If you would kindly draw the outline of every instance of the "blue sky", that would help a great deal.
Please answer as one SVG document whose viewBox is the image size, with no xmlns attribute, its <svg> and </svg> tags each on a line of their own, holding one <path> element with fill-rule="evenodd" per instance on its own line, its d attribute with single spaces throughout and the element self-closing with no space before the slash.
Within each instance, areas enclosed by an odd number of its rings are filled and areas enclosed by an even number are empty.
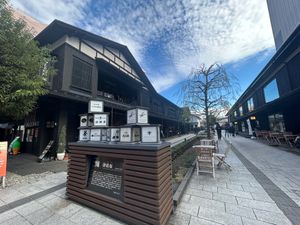
<svg viewBox="0 0 300 225">
<path fill-rule="evenodd" d="M 266 1 L 261 0 L 165 0 L 76 0 L 10 0 L 13 6 L 25 12 L 46 25 L 56 18 L 102 36 L 127 45 L 151 81 L 156 90 L 175 103 L 179 103 L 176 94 L 182 81 L 186 78 L 192 69 L 203 63 L 208 65 L 215 62 L 223 64 L 228 72 L 236 75 L 240 81 L 241 91 L 245 90 L 258 74 L 275 52 L 273 39 Z"/>
</svg>

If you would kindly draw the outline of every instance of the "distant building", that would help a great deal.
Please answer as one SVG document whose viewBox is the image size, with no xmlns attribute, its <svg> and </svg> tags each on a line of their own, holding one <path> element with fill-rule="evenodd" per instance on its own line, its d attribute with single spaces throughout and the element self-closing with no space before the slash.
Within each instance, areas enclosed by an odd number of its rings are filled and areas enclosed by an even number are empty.
<svg viewBox="0 0 300 225">
<path fill-rule="evenodd" d="M 268 63 L 228 112 L 229 120 L 236 125 L 236 128 L 240 133 L 249 134 L 249 131 L 257 129 L 262 130 L 269 130 L 279 132 L 291 132 L 295 134 L 300 134 L 300 118 L 299 114 L 300 110 L 300 25 L 295 30 L 279 49 Z M 252 129 L 248 129 L 250 125 Z"/>
<path fill-rule="evenodd" d="M 12 12 L 13 17 L 18 20 L 19 19 L 23 20 L 26 23 L 27 27 L 31 33 L 35 36 L 43 30 L 47 25 L 40 22 L 36 20 L 22 11 L 18 9 L 13 8 L 11 7 L 10 9 Z"/>
<path fill-rule="evenodd" d="M 240 133 L 249 135 L 254 129 L 280 132 L 291 132 L 295 134 L 300 134 L 300 119 L 299 115 L 300 109 L 300 27 L 300 0 L 267 0 L 277 52 L 241 96 L 228 112 L 229 120 L 236 126 L 236 130 Z"/>
<path fill-rule="evenodd" d="M 191 115 L 190 122 L 192 126 L 192 128 L 199 128 L 201 127 L 201 123 L 202 119 L 200 114 L 193 112 L 191 112 Z"/>
<path fill-rule="evenodd" d="M 293 32 L 297 27 L 300 23 L 300 0 L 267 0 L 267 1 L 270 17 L 273 33 L 276 49 L 278 50 Z"/>
</svg>

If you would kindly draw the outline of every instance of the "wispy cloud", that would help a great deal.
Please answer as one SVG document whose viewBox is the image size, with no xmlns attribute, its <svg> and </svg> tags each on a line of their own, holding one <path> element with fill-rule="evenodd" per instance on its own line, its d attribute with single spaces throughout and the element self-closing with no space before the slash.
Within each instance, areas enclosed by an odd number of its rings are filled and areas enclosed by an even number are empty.
<svg viewBox="0 0 300 225">
<path fill-rule="evenodd" d="M 156 0 L 114 1 L 104 0 L 100 1 L 78 0 L 58 1 L 60 0 L 51 1 L 51 6 L 47 0 L 30 0 L 26 1 L 12 0 L 13 5 L 22 9 L 43 22 L 48 23 L 55 18 L 77 25 L 90 31 L 127 45 L 142 66 L 158 91 L 162 91 L 181 81 L 188 75 L 192 68 L 202 63 L 210 64 L 217 61 L 224 64 L 235 62 L 261 51 L 273 48 L 273 41 L 271 28 L 269 20 L 266 2 L 261 0 L 170 0 L 160 1 Z M 150 48 L 160 48 L 160 52 L 163 52 L 163 57 L 159 57 L 162 61 L 170 63 L 154 69 L 149 63 L 147 51 Z"/>
</svg>

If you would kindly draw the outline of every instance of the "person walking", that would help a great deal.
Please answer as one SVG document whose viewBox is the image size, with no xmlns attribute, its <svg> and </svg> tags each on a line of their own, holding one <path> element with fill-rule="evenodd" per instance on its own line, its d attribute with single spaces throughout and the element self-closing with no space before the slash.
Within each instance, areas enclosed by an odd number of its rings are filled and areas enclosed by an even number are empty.
<svg viewBox="0 0 300 225">
<path fill-rule="evenodd" d="M 219 123 L 216 123 L 216 128 L 218 139 L 219 140 L 221 140 L 221 133 L 222 129 Z"/>
</svg>

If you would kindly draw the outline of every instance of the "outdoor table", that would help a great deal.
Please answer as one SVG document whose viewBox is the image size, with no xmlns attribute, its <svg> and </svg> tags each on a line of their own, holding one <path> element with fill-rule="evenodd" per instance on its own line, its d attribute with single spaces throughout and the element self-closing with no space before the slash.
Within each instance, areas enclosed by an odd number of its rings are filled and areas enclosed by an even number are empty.
<svg viewBox="0 0 300 225">
<path fill-rule="evenodd" d="M 297 135 L 285 134 L 284 133 L 284 137 L 286 141 L 289 145 L 290 147 L 294 147 L 294 145 L 293 145 L 295 140 L 297 137 Z"/>
<path fill-rule="evenodd" d="M 169 218 L 173 209 L 172 177 L 171 168 L 171 158 L 170 143 L 163 142 L 155 144 L 129 143 L 109 143 L 93 142 L 79 142 L 69 143 L 69 149 L 70 157 L 68 169 L 67 192 L 67 196 L 71 199 L 131 224 L 142 225 L 150 224 L 157 225 L 165 225 Z"/>
<path fill-rule="evenodd" d="M 214 145 L 194 145 L 193 148 L 203 148 L 212 149 L 213 152 L 216 153 L 217 147 Z"/>
</svg>

